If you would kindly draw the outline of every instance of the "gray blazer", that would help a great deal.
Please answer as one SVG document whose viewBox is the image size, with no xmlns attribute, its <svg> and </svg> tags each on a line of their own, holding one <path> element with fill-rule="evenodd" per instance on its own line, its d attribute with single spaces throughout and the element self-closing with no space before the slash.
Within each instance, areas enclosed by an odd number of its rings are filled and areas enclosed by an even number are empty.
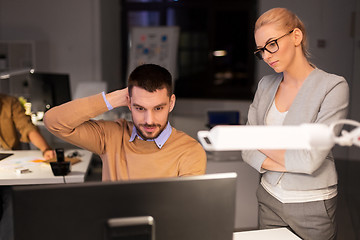
<svg viewBox="0 0 360 240">
<path fill-rule="evenodd" d="M 304 123 L 321 123 L 329 125 L 337 120 L 346 118 L 348 110 L 349 100 L 349 89 L 346 80 L 342 77 L 327 73 L 319 69 L 315 69 L 310 74 L 303 84 L 292 104 L 284 120 L 283 125 L 298 125 Z M 260 172 L 269 183 L 275 185 L 281 180 L 281 185 L 284 189 L 291 190 L 310 190 L 323 188 L 337 184 L 337 175 L 333 157 L 330 149 L 320 150 L 287 150 L 285 154 L 285 162 L 286 172 L 278 172 L 262 169 L 261 166 L 266 157 L 264 154 L 256 150 L 242 151 L 243 160 Z M 274 100 L 279 85 L 283 78 L 283 74 L 273 74 L 275 75 L 266 76 L 260 81 L 253 101 L 249 109 L 247 125 L 265 125 L 265 120 L 268 112 Z M 336 134 L 340 134 L 341 126 L 336 129 Z"/>
</svg>

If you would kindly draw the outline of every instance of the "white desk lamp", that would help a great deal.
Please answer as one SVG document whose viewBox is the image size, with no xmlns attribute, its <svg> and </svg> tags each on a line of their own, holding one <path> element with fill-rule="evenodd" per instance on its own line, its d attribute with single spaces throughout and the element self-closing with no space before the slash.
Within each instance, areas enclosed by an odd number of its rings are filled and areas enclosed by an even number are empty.
<svg viewBox="0 0 360 240">
<path fill-rule="evenodd" d="M 262 126 L 240 125 L 220 125 L 216 126 L 209 131 L 198 131 L 198 138 L 206 151 L 230 151 L 243 150 L 266 149 L 308 149 L 317 148 L 319 149 L 332 147 L 336 144 L 343 146 L 347 146 L 356 145 L 360 147 L 360 123 L 352 120 L 343 119 L 329 126 L 322 124 L 304 124 L 296 126 Z M 352 131 L 348 132 L 344 130 L 341 132 L 341 136 L 336 137 L 333 130 L 335 126 L 340 124 L 347 124 L 357 126 Z"/>
</svg>

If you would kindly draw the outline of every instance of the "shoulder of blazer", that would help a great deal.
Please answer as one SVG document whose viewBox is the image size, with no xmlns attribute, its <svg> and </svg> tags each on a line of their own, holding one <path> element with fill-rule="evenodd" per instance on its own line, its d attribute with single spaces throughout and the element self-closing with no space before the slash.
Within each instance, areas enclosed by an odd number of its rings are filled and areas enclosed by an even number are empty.
<svg viewBox="0 0 360 240">
<path fill-rule="evenodd" d="M 302 88 L 298 94 L 301 96 L 317 96 L 319 97 L 324 96 L 329 92 L 335 87 L 340 86 L 345 90 L 343 91 L 348 91 L 348 84 L 344 77 L 333 74 L 328 73 L 319 69 L 315 69 L 309 76 L 307 80 L 303 84 Z"/>
<path fill-rule="evenodd" d="M 344 77 L 334 74 L 328 73 L 320 69 L 315 69 L 313 73 L 314 73 L 314 78 L 316 78 L 316 82 L 319 84 L 323 84 L 325 86 L 330 87 L 342 82 L 347 84 L 347 82 Z"/>
</svg>

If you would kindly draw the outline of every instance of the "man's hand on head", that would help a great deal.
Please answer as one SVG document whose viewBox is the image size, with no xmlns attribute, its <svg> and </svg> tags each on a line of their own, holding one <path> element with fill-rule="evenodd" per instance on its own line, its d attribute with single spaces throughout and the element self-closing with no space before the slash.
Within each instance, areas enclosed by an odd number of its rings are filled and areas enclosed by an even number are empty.
<svg viewBox="0 0 360 240">
<path fill-rule="evenodd" d="M 124 106 L 127 106 L 128 100 L 128 88 L 123 88 L 125 89 L 116 90 L 107 94 L 106 93 L 106 98 L 113 108 Z"/>
</svg>

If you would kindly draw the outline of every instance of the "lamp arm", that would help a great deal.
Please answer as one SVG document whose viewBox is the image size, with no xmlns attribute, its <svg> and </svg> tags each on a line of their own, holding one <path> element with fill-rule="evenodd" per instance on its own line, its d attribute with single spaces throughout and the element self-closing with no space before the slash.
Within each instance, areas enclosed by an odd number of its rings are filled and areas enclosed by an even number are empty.
<svg viewBox="0 0 360 240">
<path fill-rule="evenodd" d="M 360 147 L 360 123 L 354 120 L 346 119 L 342 119 L 330 125 L 330 127 L 333 131 L 336 125 L 343 124 L 354 126 L 356 127 L 350 131 L 344 130 L 342 130 L 340 136 L 334 138 L 335 143 L 341 146 L 350 146 L 354 145 Z"/>
</svg>

